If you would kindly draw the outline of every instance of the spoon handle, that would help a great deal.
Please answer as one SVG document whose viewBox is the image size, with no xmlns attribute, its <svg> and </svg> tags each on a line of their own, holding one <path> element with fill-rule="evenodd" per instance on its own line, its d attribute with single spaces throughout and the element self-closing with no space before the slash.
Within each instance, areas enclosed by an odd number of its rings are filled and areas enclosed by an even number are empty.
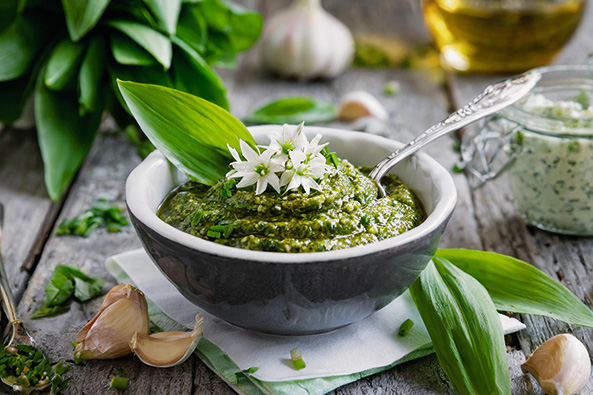
<svg viewBox="0 0 593 395">
<path fill-rule="evenodd" d="M 541 74 L 535 71 L 531 71 L 521 75 L 489 86 L 470 103 L 451 114 L 443 121 L 431 127 L 401 148 L 397 150 L 376 165 L 369 175 L 377 184 L 379 188 L 379 197 L 385 196 L 385 192 L 380 183 L 381 178 L 390 171 L 395 165 L 427 144 L 449 133 L 496 112 L 516 102 L 527 94 L 541 78 Z"/>
</svg>

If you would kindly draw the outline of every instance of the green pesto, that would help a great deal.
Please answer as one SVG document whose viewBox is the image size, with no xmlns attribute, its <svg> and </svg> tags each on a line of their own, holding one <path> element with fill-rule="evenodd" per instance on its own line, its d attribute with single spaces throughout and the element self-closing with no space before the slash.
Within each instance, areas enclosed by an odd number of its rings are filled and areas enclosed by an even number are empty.
<svg viewBox="0 0 593 395">
<path fill-rule="evenodd" d="M 234 186 L 237 181 L 224 179 L 211 187 L 190 181 L 174 189 L 166 198 L 159 209 L 158 216 L 167 223 L 189 234 L 229 246 L 253 250 L 297 253 L 336 250 L 372 243 L 398 235 L 419 225 L 426 217 L 424 208 L 412 191 L 392 175 L 385 176 L 382 181 L 388 196 L 377 200 L 377 188 L 373 181 L 367 176 L 369 169 L 358 169 L 343 159 L 338 163 L 337 170 L 324 176 L 320 183 L 322 191 L 313 191 L 308 195 L 295 191 L 280 195 L 272 191 L 258 195 L 251 189 L 238 189 Z"/>
</svg>

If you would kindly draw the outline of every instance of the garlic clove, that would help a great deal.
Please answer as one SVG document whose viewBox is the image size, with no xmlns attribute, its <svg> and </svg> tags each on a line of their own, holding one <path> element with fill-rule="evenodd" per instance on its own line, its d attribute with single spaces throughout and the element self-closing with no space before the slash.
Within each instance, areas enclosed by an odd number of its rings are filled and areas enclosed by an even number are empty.
<svg viewBox="0 0 593 395">
<path fill-rule="evenodd" d="M 568 395 L 575 394 L 582 390 L 587 383 L 591 372 L 591 361 L 586 347 L 575 336 L 568 334 L 561 334 L 553 337 L 542 344 L 530 355 L 525 363 L 521 365 L 524 372 L 532 374 L 539 383 L 545 393 L 551 395 Z"/>
<path fill-rule="evenodd" d="M 139 333 L 135 333 L 129 344 L 130 349 L 142 362 L 150 366 L 164 368 L 176 366 L 184 362 L 194 351 L 201 337 L 203 326 L 203 318 L 199 313 L 196 317 L 196 323 L 193 331 L 189 332 L 172 331 L 156 333 L 151 335 Z"/>
<path fill-rule="evenodd" d="M 351 122 L 363 117 L 367 117 L 370 116 L 386 122 L 389 117 L 385 108 L 375 97 L 368 93 L 363 91 L 353 91 L 343 96 L 338 111 L 338 116 L 340 120 Z"/>
<path fill-rule="evenodd" d="M 106 295 L 101 305 L 98 313 L 81 329 L 77 335 L 76 341 L 79 342 L 83 341 L 91 327 L 102 312 L 109 306 L 118 300 L 125 298 L 133 300 L 136 303 L 143 309 L 147 311 L 147 307 L 146 300 L 143 293 L 138 289 L 128 284 L 121 284 L 113 287 Z"/>
<path fill-rule="evenodd" d="M 147 335 L 149 331 L 149 321 L 146 300 L 142 292 L 134 287 L 128 285 L 123 287 L 115 287 L 106 297 L 99 312 L 77 335 L 78 343 L 74 351 L 74 358 L 79 360 L 98 359 L 110 359 L 130 354 L 128 343 L 136 331 Z"/>
</svg>

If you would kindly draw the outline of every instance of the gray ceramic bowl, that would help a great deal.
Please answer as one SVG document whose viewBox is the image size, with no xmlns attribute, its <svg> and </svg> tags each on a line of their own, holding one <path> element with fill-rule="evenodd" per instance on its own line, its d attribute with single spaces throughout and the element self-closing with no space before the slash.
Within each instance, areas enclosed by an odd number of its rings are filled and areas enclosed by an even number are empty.
<svg viewBox="0 0 593 395">
<path fill-rule="evenodd" d="M 446 170 L 427 154 L 419 153 L 396 166 L 393 171 L 420 197 L 429 216 L 421 225 L 401 235 L 372 244 L 336 251 L 296 254 L 253 251 L 224 246 L 186 234 L 160 220 L 155 214 L 164 197 L 184 179 L 176 170 L 172 171 L 168 163 L 159 152 L 154 152 L 131 173 L 126 183 L 126 200 L 131 218 L 142 244 L 156 265 L 187 299 L 215 316 L 241 327 L 262 332 L 286 335 L 314 334 L 333 330 L 360 320 L 387 305 L 405 291 L 417 278 L 433 255 L 456 203 L 456 191 L 452 178 Z M 318 132 L 324 135 L 323 141 L 329 142 L 331 150 L 356 165 L 372 166 L 403 144 L 370 134 L 317 127 L 306 127 L 305 132 L 310 137 Z M 258 143 L 268 143 L 267 135 L 278 126 L 262 126 L 249 129 Z"/>
</svg>

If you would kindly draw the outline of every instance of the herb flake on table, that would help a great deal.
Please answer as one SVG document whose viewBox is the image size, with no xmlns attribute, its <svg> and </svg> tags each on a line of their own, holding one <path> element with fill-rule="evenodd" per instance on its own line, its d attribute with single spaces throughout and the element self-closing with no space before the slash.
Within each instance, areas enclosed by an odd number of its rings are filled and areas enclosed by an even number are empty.
<svg viewBox="0 0 593 395">
<path fill-rule="evenodd" d="M 69 310 L 69 302 L 73 297 L 80 302 L 85 302 L 99 295 L 105 281 L 104 279 L 92 277 L 87 275 L 79 269 L 73 266 L 63 265 L 57 265 L 51 278 L 45 289 L 45 299 L 41 307 L 33 314 L 32 319 L 55 316 Z"/>
<path fill-rule="evenodd" d="M 279 99 L 251 112 L 244 120 L 247 125 L 268 124 L 297 124 L 304 122 L 308 124 L 312 124 L 326 122 L 330 122 L 337 119 L 338 108 L 334 105 L 315 98 L 307 97 L 288 97 Z"/>
<path fill-rule="evenodd" d="M 58 227 L 57 235 L 71 235 L 83 237 L 89 237 L 93 230 L 102 227 L 106 228 L 109 233 L 114 233 L 120 232 L 122 227 L 128 226 L 128 221 L 123 215 L 123 209 L 116 205 L 111 204 L 109 199 L 99 199 L 91 208 L 86 210 L 74 218 L 68 220 L 64 219 Z"/>
</svg>

